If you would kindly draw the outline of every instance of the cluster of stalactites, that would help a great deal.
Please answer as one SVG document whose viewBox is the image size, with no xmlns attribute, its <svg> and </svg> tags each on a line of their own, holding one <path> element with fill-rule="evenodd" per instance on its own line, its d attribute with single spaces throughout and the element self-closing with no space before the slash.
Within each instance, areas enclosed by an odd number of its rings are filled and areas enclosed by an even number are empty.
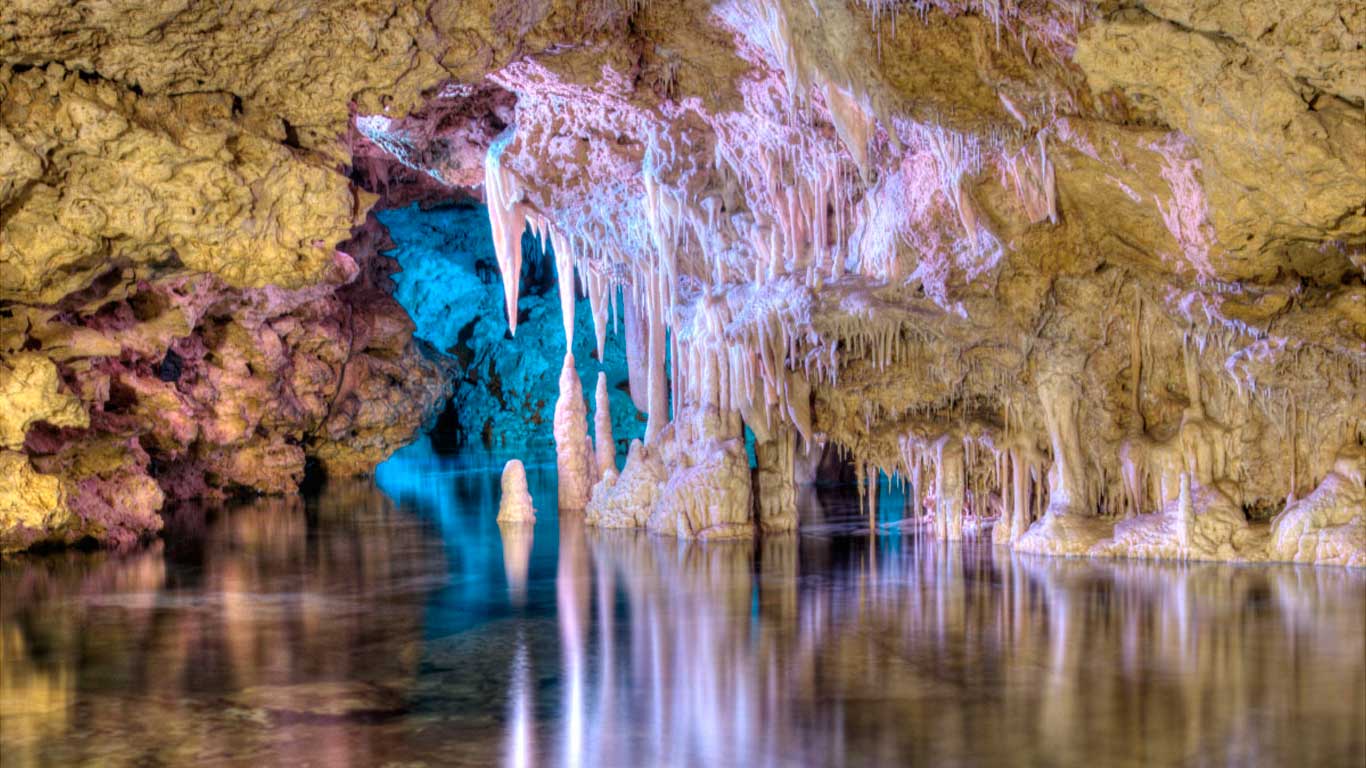
<svg viewBox="0 0 1366 768">
<path fill-rule="evenodd" d="M 1001 248 L 972 199 L 968 182 L 986 168 L 982 140 L 938 126 L 891 119 L 850 77 L 821 72 L 798 59 L 782 4 L 766 2 L 750 6 L 730 4 L 718 14 L 760 11 L 752 26 L 740 15 L 727 22 L 760 33 L 771 71 L 740 83 L 745 109 L 732 114 L 699 114 L 707 131 L 698 136 L 695 122 L 671 123 L 655 115 L 638 126 L 646 149 L 639 176 L 644 194 L 621 209 L 579 205 L 544 194 L 539 205 L 565 208 L 541 211 L 527 202 L 503 156 L 515 137 L 511 129 L 490 146 L 486 166 L 486 193 L 511 330 L 515 331 L 522 230 L 527 226 L 554 246 L 567 350 L 573 341 L 576 269 L 592 306 L 599 357 L 603 350 L 610 304 L 615 315 L 617 289 L 623 291 L 633 401 L 649 414 L 646 441 L 654 440 L 668 422 L 670 405 L 691 398 L 708 370 L 716 372 L 718 406 L 739 413 L 761 433 L 778 422 L 792 424 L 808 443 L 812 439 L 809 393 L 814 382 L 837 383 L 840 354 L 869 354 L 880 369 L 904 358 L 908 341 L 900 326 L 852 329 L 823 340 L 810 328 L 810 317 L 787 309 L 737 320 L 731 303 L 713 297 L 742 288 L 784 294 L 793 283 L 812 293 L 855 274 L 864 281 L 922 280 L 928 295 L 947 309 L 953 308 L 944 287 L 955 254 L 970 280 L 995 264 Z M 1031 145 L 1013 152 L 992 144 L 992 159 L 1019 199 L 1030 223 L 1057 219 L 1055 184 L 1044 132 Z M 919 234 L 939 227 L 934 204 L 952 212 L 961 228 L 959 240 L 949 243 Z M 711 167 L 692 167 L 698 148 L 711 152 Z M 891 168 L 870 188 L 870 163 Z M 896 264 L 907 247 L 920 263 L 913 268 Z M 887 211 L 917 211 L 905 221 L 884 220 Z M 834 126 L 834 136 L 811 128 L 819 121 Z"/>
<path fill-rule="evenodd" d="M 963 538 L 966 517 L 979 521 L 998 519 L 995 535 L 1003 543 L 1013 542 L 1023 534 L 1031 520 L 1041 517 L 1048 506 L 1049 493 L 1046 478 L 1047 460 L 1032 442 L 1019 436 L 1003 439 L 998 429 L 976 426 L 933 433 L 912 429 L 898 438 L 899 462 L 886 467 L 858 462 L 862 476 L 869 478 L 869 496 L 876 493 L 875 479 L 879 471 L 901 486 L 908 500 L 907 518 L 930 522 L 937 538 L 950 541 Z"/>
</svg>

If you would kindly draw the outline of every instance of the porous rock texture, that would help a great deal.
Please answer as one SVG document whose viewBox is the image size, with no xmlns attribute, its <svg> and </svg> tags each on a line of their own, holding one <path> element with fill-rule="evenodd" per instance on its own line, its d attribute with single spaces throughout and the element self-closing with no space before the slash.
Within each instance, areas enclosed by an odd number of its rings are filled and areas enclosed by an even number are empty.
<svg viewBox="0 0 1366 768">
<path fill-rule="evenodd" d="M 1354 2 L 879 0 L 662 0 L 618 3 L 296 3 L 114 14 L 98 3 L 28 3 L 0 11 L 0 59 L 31 68 L 0 80 L 13 92 L 58 95 L 5 97 L 0 222 L 27 236 L 7 300 L 50 304 L 81 290 L 105 264 L 155 273 L 173 248 L 181 269 L 210 269 L 234 289 L 299 288 L 331 270 L 333 248 L 367 200 L 319 169 L 365 146 L 360 183 L 420 177 L 425 188 L 386 197 L 423 200 L 435 185 L 482 184 L 514 326 L 524 227 L 542 234 L 588 296 L 599 335 L 611 310 L 624 314 L 633 403 L 649 416 L 645 442 L 593 489 L 586 520 L 687 535 L 747 535 L 757 529 L 739 422 L 764 441 L 788 428 L 803 452 L 822 445 L 872 472 L 911 481 L 939 536 L 973 535 L 988 518 L 1010 523 L 1000 543 L 1036 553 L 1359 563 L 1365 549 L 1360 472 L 1342 463 L 1366 445 L 1366 113 L 1366 17 Z M 186 164 L 210 181 L 225 167 L 254 192 L 230 206 L 235 185 L 174 185 Z M 108 93 L 58 122 L 26 118 L 42 110 L 88 92 Z M 169 164 L 138 160 L 149 130 L 184 154 Z M 98 201 L 127 196 L 137 180 L 148 191 L 113 216 Z M 309 201 L 288 207 L 266 190 L 276 178 Z M 101 116 L 87 131 L 66 128 L 90 113 L 124 115 L 129 129 Z M 99 168 L 114 164 L 131 182 L 101 186 Z M 764 484 L 794 475 L 765 458 Z M 203 125 L 213 134 L 265 137 L 204 144 Z M 561 305 L 573 311 L 574 280 L 561 280 Z M 205 209 L 219 222 L 212 236 L 195 225 Z"/>
<path fill-rule="evenodd" d="M 297 129 L 228 92 L 166 87 L 155 93 L 92 67 L 83 54 L 38 63 L 20 50 L 26 12 L 7 5 L 0 29 L 0 164 L 5 170 L 0 200 L 0 434 L 0 551 L 90 539 L 112 545 L 127 545 L 162 527 L 158 511 L 170 500 L 244 492 L 293 493 L 311 458 L 331 477 L 365 473 L 412 436 L 449 391 L 446 363 L 412 341 L 412 323 L 391 295 L 394 263 L 378 252 L 389 245 L 379 224 L 364 214 L 374 197 L 356 188 L 335 161 L 298 143 Z M 345 104 L 334 119 L 338 131 L 345 127 Z"/>
</svg>

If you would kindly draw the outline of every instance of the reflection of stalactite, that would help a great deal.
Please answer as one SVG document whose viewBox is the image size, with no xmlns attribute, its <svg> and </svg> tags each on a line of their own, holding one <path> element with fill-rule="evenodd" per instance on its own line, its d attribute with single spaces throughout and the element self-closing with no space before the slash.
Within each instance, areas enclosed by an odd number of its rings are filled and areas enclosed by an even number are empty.
<svg viewBox="0 0 1366 768">
<path fill-rule="evenodd" d="M 529 768 L 535 764 L 534 757 L 535 744 L 533 739 L 534 727 L 531 687 L 531 666 L 523 630 L 518 629 L 515 654 L 511 663 L 508 718 L 510 725 L 504 750 L 504 764 L 513 768 Z"/>
<path fill-rule="evenodd" d="M 585 695 L 586 641 L 588 633 L 590 582 L 582 516 L 565 512 L 560 518 L 560 556 L 556 582 L 556 602 L 560 619 L 560 630 L 564 656 L 565 691 L 564 742 L 561 751 L 565 765 L 574 768 L 587 764 L 584 758 L 585 728 Z"/>
</svg>

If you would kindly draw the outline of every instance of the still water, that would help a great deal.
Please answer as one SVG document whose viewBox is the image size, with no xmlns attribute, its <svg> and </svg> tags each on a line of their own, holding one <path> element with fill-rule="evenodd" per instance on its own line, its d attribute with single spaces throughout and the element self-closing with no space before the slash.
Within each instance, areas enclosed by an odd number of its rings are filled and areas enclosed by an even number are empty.
<svg viewBox="0 0 1366 768">
<path fill-rule="evenodd" d="M 1366 765 L 1366 572 L 1327 568 L 1101 563 L 1010 556 L 973 543 L 946 547 L 890 526 L 874 537 L 849 498 L 807 493 L 802 535 L 744 544 L 690 545 L 640 534 L 586 530 L 571 515 L 556 516 L 553 464 L 529 461 L 529 482 L 541 509 L 534 530 L 495 525 L 500 458 L 438 458 L 420 442 L 383 466 L 376 481 L 334 483 L 309 499 L 263 499 L 221 510 L 183 509 L 170 516 L 166 539 L 129 554 L 67 552 L 0 563 L 0 762 L 5 766 L 518 766 L 1209 765 Z M 893 521 L 898 501 L 886 495 L 880 508 Z"/>
</svg>

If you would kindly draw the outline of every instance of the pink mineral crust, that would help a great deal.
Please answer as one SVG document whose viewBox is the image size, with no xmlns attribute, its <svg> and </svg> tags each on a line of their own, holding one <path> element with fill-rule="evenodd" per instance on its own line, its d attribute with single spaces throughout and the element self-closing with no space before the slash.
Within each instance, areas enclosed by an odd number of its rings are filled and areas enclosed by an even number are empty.
<svg viewBox="0 0 1366 768">
<path fill-rule="evenodd" d="M 350 139 L 353 168 L 362 187 L 382 196 L 386 206 L 403 206 L 415 202 L 436 202 L 450 198 L 457 189 L 475 190 L 483 184 L 485 155 L 491 142 L 514 121 L 515 95 L 490 83 L 476 84 L 451 84 L 441 87 L 424 105 L 407 116 L 358 115 L 353 118 Z"/>
</svg>

